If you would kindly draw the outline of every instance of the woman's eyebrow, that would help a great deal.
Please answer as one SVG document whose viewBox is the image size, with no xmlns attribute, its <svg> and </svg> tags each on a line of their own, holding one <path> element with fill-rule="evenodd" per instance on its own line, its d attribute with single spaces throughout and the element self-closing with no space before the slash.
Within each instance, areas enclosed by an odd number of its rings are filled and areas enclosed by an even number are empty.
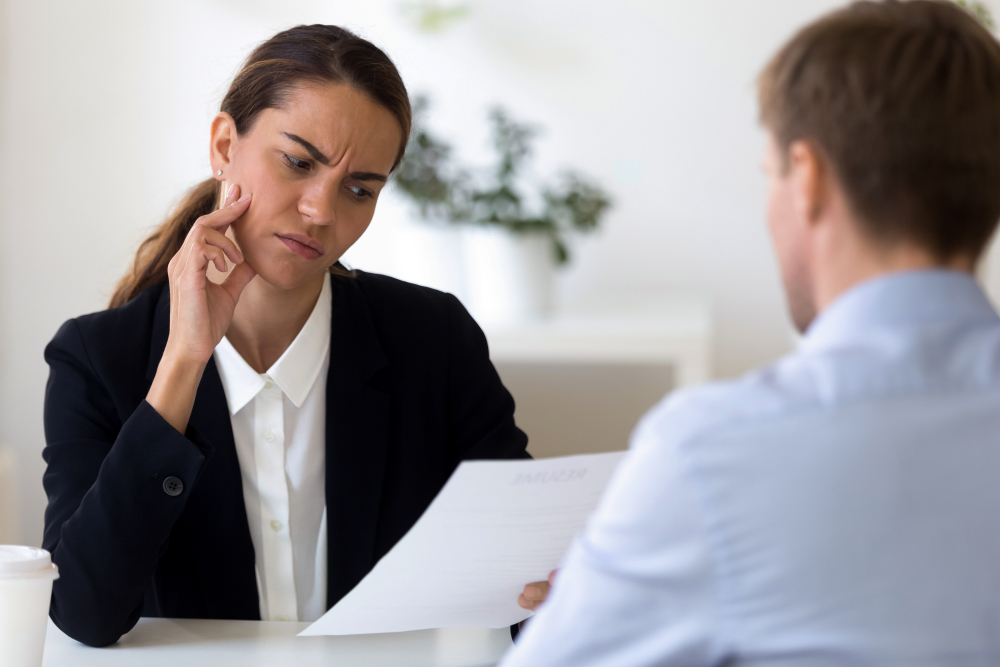
<svg viewBox="0 0 1000 667">
<path fill-rule="evenodd" d="M 387 176 L 380 174 L 369 172 L 352 172 L 349 176 L 353 179 L 363 181 L 372 181 L 387 182 Z"/>
<path fill-rule="evenodd" d="M 329 159 L 311 143 L 294 134 L 282 131 L 282 135 L 301 145 L 310 155 L 314 159 L 318 162 L 329 167 Z M 356 180 L 365 181 L 372 181 L 387 182 L 387 175 L 370 172 L 351 172 L 350 177 Z"/>
<path fill-rule="evenodd" d="M 298 143 L 318 162 L 324 165 L 329 165 L 329 159 L 313 145 L 309 142 L 296 135 L 286 132 L 281 132 L 284 136 Z"/>
</svg>

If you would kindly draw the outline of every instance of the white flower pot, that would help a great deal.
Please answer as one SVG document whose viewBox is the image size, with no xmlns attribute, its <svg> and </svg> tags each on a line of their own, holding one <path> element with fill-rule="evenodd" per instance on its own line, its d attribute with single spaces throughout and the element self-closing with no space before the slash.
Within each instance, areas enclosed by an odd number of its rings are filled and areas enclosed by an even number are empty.
<svg viewBox="0 0 1000 667">
<path fill-rule="evenodd" d="M 552 314 L 555 270 L 555 260 L 550 238 L 542 234 L 515 234 L 500 227 L 485 226 L 481 227 L 468 227 L 463 230 L 463 244 L 466 279 L 467 307 L 480 324 L 503 324 L 542 319 Z"/>
<path fill-rule="evenodd" d="M 400 279 L 452 293 L 461 300 L 467 299 L 464 261 L 463 239 L 453 225 L 429 224 L 422 221 L 408 221 L 394 229 L 391 246 L 393 264 L 392 275 Z"/>
</svg>

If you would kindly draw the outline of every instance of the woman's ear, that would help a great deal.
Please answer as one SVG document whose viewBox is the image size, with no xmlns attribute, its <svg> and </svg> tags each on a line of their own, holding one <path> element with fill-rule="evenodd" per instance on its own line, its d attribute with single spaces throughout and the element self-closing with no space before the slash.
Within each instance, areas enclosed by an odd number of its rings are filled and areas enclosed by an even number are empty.
<svg viewBox="0 0 1000 667">
<path fill-rule="evenodd" d="M 210 132 L 210 146 L 209 150 L 210 162 L 213 173 L 213 177 L 220 181 L 228 181 L 227 168 L 230 167 L 237 134 L 234 120 L 227 112 L 219 112 L 212 121 Z"/>
</svg>

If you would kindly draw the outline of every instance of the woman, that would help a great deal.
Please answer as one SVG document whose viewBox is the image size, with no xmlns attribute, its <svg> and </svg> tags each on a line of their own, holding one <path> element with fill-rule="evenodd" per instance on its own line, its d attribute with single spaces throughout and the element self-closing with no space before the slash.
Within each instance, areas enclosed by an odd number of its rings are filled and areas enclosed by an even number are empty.
<svg viewBox="0 0 1000 667">
<path fill-rule="evenodd" d="M 134 268 L 119 284 L 108 310 L 70 320 L 59 331 L 44 353 L 51 369 L 45 403 L 47 511 L 44 544 L 61 570 L 52 595 L 51 617 L 66 634 L 93 646 L 112 644 L 143 616 L 313 621 L 351 589 L 414 523 L 462 459 L 526 457 L 526 437 L 513 423 L 514 404 L 489 361 L 485 337 L 453 296 L 372 274 L 346 271 L 337 261 L 368 227 L 385 181 L 401 161 L 410 129 L 410 108 L 405 87 L 389 58 L 371 44 L 338 27 L 314 25 L 283 31 L 257 48 L 237 75 L 211 125 L 210 157 L 214 177 L 196 187 L 173 215 L 139 249 Z"/>
</svg>

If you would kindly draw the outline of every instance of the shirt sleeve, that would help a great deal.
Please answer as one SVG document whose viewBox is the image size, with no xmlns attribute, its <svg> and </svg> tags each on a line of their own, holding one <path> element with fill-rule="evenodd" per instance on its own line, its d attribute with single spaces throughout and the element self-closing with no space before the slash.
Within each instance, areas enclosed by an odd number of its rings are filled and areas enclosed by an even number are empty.
<svg viewBox="0 0 1000 667">
<path fill-rule="evenodd" d="M 549 599 L 525 627 L 516 644 L 505 657 L 501 667 L 543 665 L 547 667 L 694 666 L 718 664 L 722 656 L 717 633 L 719 610 L 716 575 L 701 515 L 701 507 L 691 480 L 685 475 L 676 446 L 655 425 L 643 423 L 633 437 L 632 448 L 618 469 L 584 534 L 575 541 L 557 575 Z"/>
</svg>

